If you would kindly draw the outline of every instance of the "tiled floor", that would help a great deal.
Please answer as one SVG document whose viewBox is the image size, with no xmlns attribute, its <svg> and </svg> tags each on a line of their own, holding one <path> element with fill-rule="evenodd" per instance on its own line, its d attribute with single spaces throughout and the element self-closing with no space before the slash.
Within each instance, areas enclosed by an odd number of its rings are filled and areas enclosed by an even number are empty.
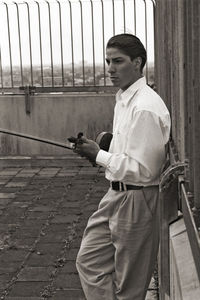
<svg viewBox="0 0 200 300">
<path fill-rule="evenodd" d="M 0 299 L 13 300 L 39 300 L 43 299 L 62 300 L 80 300 L 84 298 L 77 272 L 75 266 L 75 260 L 85 226 L 88 218 L 96 208 L 100 200 L 108 188 L 108 184 L 104 178 L 104 173 L 103 169 L 92 167 L 87 161 L 70 156 L 63 160 L 49 159 L 20 160 L 16 159 L 1 161 L 0 170 Z M 153 281 L 151 285 L 152 290 L 149 290 L 146 300 L 157 300 L 157 289 Z"/>
</svg>

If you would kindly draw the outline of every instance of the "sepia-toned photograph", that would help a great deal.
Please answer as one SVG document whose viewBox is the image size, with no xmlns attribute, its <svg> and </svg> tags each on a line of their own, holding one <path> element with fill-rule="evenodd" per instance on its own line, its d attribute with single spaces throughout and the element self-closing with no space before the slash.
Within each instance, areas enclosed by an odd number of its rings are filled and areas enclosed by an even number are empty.
<svg viewBox="0 0 200 300">
<path fill-rule="evenodd" d="M 200 0 L 0 0 L 0 300 L 200 300 L 200 78 Z"/>
</svg>

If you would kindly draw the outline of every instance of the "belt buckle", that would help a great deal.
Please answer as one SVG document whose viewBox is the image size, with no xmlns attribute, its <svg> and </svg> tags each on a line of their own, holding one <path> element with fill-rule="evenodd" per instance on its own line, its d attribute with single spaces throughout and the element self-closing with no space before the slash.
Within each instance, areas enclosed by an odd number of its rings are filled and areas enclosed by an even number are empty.
<svg viewBox="0 0 200 300">
<path fill-rule="evenodd" d="M 124 182 L 119 182 L 119 191 L 127 191 L 127 189 L 126 184 L 122 183 Z"/>
</svg>

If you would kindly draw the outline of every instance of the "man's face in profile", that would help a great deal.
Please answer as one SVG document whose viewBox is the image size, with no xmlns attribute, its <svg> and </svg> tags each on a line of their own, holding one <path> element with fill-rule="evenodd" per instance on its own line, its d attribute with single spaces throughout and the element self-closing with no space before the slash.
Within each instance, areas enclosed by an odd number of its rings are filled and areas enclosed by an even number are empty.
<svg viewBox="0 0 200 300">
<path fill-rule="evenodd" d="M 106 51 L 106 61 L 108 65 L 108 72 L 110 76 L 110 78 L 114 86 L 119 87 L 123 90 L 125 90 L 132 84 L 140 77 L 141 77 L 140 66 L 140 62 L 139 65 L 137 60 L 141 58 L 136 58 L 132 60 L 129 56 L 125 54 L 117 48 L 111 47 L 113 48 L 107 48 Z"/>
</svg>

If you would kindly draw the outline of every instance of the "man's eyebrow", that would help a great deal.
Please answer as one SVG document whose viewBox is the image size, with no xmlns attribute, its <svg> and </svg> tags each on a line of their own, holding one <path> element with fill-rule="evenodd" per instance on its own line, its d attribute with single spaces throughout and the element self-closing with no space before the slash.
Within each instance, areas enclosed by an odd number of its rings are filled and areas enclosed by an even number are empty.
<svg viewBox="0 0 200 300">
<path fill-rule="evenodd" d="M 118 57 L 110 58 L 106 58 L 106 61 L 115 60 L 122 59 L 124 58 L 120 56 Z"/>
</svg>

